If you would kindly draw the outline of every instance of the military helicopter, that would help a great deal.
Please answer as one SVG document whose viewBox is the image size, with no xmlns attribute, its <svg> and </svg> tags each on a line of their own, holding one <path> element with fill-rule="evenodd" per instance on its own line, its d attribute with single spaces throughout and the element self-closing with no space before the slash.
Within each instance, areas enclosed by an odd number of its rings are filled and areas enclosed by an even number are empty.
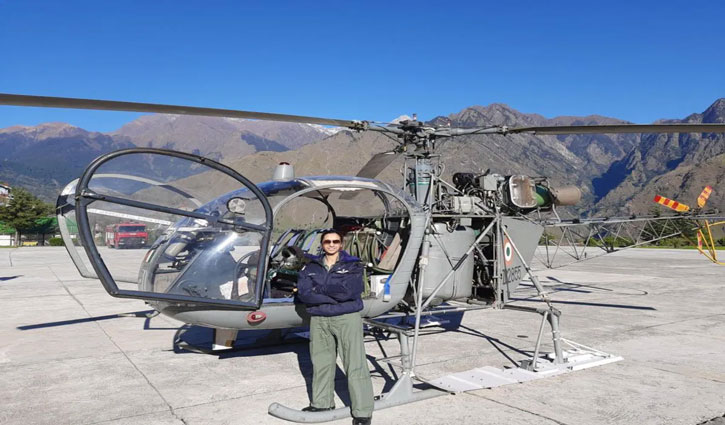
<svg viewBox="0 0 725 425">
<path fill-rule="evenodd" d="M 294 302 L 295 280 L 306 253 L 317 253 L 320 233 L 328 228 L 345 229 L 345 248 L 366 263 L 363 317 L 369 327 L 395 333 L 400 343 L 402 374 L 390 391 L 377 397 L 376 410 L 450 393 L 531 380 L 616 361 L 622 359 L 563 339 L 559 327 L 559 314 L 530 267 L 546 222 L 540 213 L 578 202 L 582 193 L 575 187 L 556 187 L 545 177 L 469 172 L 455 172 L 451 183 L 443 179 L 438 142 L 463 135 L 634 133 L 725 132 L 725 124 L 679 124 L 454 128 L 429 125 L 414 119 L 389 124 L 372 122 L 208 108 L 86 99 L 0 94 L 1 105 L 89 109 L 197 115 L 307 123 L 384 133 L 397 141 L 394 150 L 375 154 L 356 176 L 295 176 L 291 164 L 279 164 L 271 180 L 255 185 L 236 170 L 199 155 L 152 148 L 137 148 L 112 152 L 95 159 L 77 180 L 65 187 L 57 201 L 58 219 L 67 250 L 83 277 L 98 278 L 107 292 L 114 297 L 142 299 L 159 312 L 184 322 L 214 328 L 218 346 L 230 346 L 239 330 L 292 328 L 305 325 L 309 320 L 303 307 Z M 521 310 L 542 316 L 534 353 L 520 368 L 448 377 L 426 382 L 431 388 L 416 390 L 416 357 L 421 327 L 430 317 L 485 308 Z M 154 241 L 144 254 L 107 248 L 102 242 L 102 227 L 118 219 L 148 222 Z M 347 408 L 321 412 L 301 412 L 276 403 L 269 407 L 270 415 L 296 422 L 322 422 L 350 416 Z M 509 303 L 521 280 L 528 277 L 544 303 L 539 309 Z M 398 188 L 374 178 L 402 155 L 404 160 L 402 185 Z M 546 358 L 539 355 L 546 323 L 550 326 L 554 352 Z M 391 325 L 390 318 L 407 319 Z"/>
</svg>

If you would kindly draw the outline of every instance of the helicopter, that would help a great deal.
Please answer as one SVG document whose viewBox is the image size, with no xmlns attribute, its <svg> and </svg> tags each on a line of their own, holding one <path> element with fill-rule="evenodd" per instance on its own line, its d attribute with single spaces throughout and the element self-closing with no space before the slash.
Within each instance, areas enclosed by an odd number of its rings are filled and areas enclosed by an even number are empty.
<svg viewBox="0 0 725 425">
<path fill-rule="evenodd" d="M 216 347 L 230 347 L 238 331 L 258 329 L 285 329 L 303 326 L 310 321 L 302 305 L 295 303 L 295 280 L 306 255 L 319 252 L 321 232 L 333 227 L 345 233 L 344 248 L 365 263 L 364 319 L 367 326 L 395 334 L 400 344 L 402 374 L 390 391 L 377 397 L 376 410 L 450 393 L 531 380 L 618 361 L 621 357 L 590 349 L 563 338 L 559 325 L 560 310 L 556 309 L 530 267 L 546 223 L 540 214 L 578 203 L 582 194 L 576 186 L 555 186 L 545 177 L 460 171 L 449 182 L 443 179 L 439 142 L 459 136 L 472 135 L 636 133 L 725 132 L 725 124 L 678 124 L 508 127 L 502 126 L 463 128 L 428 124 L 414 119 L 386 123 L 208 108 L 86 99 L 0 94 L 0 105 L 90 109 L 213 116 L 316 124 L 385 134 L 397 142 L 393 150 L 374 154 L 356 176 L 295 176 L 292 164 L 282 163 L 275 170 L 271 180 L 256 185 L 239 172 L 221 163 L 193 154 L 153 148 L 134 148 L 108 153 L 91 162 L 79 178 L 65 187 L 56 204 L 61 233 L 70 257 L 83 277 L 97 278 L 112 297 L 142 299 L 160 313 L 187 323 L 214 328 Z M 516 369 L 487 372 L 488 378 L 453 376 L 425 382 L 431 388 L 415 389 L 417 344 L 425 321 L 438 316 L 488 308 L 526 311 L 542 317 L 534 353 Z M 147 222 L 155 240 L 143 253 L 105 248 L 101 229 L 119 219 Z M 294 422 L 321 422 L 349 417 L 349 408 L 307 413 L 275 403 L 268 408 L 271 415 Z M 512 304 L 512 295 L 525 277 L 532 283 L 544 304 L 536 308 Z M 404 162 L 400 188 L 374 178 L 401 156 Z M 540 359 L 540 350 L 546 324 L 550 327 L 554 352 Z M 587 224 L 557 219 L 558 226 Z"/>
</svg>

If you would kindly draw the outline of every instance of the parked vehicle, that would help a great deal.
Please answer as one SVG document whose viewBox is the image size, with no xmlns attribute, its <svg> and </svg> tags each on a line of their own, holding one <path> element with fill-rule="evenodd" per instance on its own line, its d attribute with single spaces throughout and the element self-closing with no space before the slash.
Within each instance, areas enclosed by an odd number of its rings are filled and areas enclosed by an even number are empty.
<svg viewBox="0 0 725 425">
<path fill-rule="evenodd" d="M 105 239 L 106 246 L 113 248 L 142 248 L 148 246 L 148 235 L 145 224 L 137 223 L 117 223 L 119 224 L 110 225 L 106 226 Z"/>
</svg>

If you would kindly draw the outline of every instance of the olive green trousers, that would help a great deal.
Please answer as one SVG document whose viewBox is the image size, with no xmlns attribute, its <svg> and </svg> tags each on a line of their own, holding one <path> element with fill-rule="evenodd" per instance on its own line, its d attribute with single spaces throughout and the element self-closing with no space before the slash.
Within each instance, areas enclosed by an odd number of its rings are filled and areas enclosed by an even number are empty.
<svg viewBox="0 0 725 425">
<path fill-rule="evenodd" d="M 337 353 L 340 355 L 347 379 L 351 405 L 351 412 L 354 417 L 371 417 L 374 407 L 372 384 L 367 362 L 363 339 L 363 328 L 361 314 L 356 312 L 332 317 L 312 316 L 310 324 L 310 353 L 313 366 L 312 399 L 311 406 L 319 408 L 328 408 L 334 406 L 334 395 Z"/>
</svg>

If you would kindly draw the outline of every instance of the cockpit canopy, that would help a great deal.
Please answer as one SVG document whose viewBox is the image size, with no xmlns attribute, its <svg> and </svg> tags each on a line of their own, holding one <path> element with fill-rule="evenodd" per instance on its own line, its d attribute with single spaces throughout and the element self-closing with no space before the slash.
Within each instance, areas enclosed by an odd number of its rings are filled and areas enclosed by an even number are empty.
<svg viewBox="0 0 725 425">
<path fill-rule="evenodd" d="M 369 179 L 341 176 L 308 177 L 266 182 L 255 186 L 242 176 L 219 164 L 192 155 L 140 149 L 110 154 L 92 164 L 77 184 L 67 186 L 58 201 L 59 218 L 68 250 L 82 274 L 88 277 L 99 277 L 111 295 L 183 302 L 204 301 L 221 305 L 257 308 L 265 298 L 290 298 L 289 278 L 274 289 L 275 277 L 291 272 L 304 254 L 317 254 L 319 250 L 319 231 L 333 227 L 343 229 L 347 234 L 345 247 L 371 266 L 390 273 L 395 266 L 394 255 L 382 259 L 391 245 L 403 246 L 409 212 L 418 207 L 406 195 L 384 183 Z M 129 245 L 113 240 L 104 231 L 109 225 L 131 221 L 145 224 L 148 240 L 140 245 L 152 247 L 147 251 L 118 250 Z M 162 178 L 159 170 L 173 170 L 171 178 Z M 75 248 L 76 244 L 83 245 L 83 251 Z"/>
</svg>

